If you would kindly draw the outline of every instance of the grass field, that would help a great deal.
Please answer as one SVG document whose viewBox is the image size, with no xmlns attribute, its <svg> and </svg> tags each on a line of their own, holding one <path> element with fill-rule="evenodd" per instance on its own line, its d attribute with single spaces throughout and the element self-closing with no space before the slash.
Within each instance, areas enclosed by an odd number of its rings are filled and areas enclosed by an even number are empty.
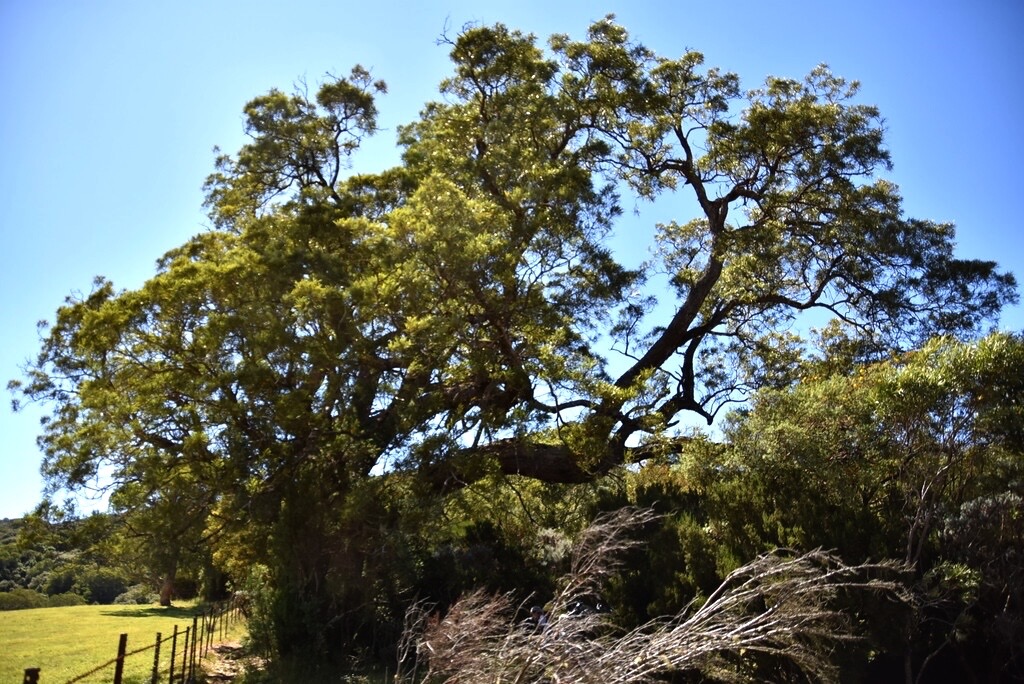
<svg viewBox="0 0 1024 684">
<path fill-rule="evenodd" d="M 170 636 L 177 625 L 179 632 L 192 625 L 193 618 L 202 608 L 185 604 L 165 609 L 154 605 L 100 605 L 22 610 L 0 612 L 0 683 L 22 681 L 25 668 L 40 667 L 40 684 L 63 684 L 116 657 L 120 634 L 128 633 L 127 652 L 153 645 L 158 631 L 165 637 Z M 149 683 L 153 665 L 154 650 L 150 649 L 125 659 L 124 684 Z M 112 681 L 114 669 L 112 665 L 81 681 L 87 684 Z M 170 654 L 170 641 L 161 645 L 161 680 L 165 682 Z M 230 625 L 229 638 L 236 641 L 245 636 L 244 623 L 240 621 Z"/>
</svg>

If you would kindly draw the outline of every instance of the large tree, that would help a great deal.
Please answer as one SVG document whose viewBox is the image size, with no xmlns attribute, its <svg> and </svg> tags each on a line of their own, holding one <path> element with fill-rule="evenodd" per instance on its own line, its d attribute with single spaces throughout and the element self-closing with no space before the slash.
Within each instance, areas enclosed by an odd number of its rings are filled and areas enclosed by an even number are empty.
<svg viewBox="0 0 1024 684">
<path fill-rule="evenodd" d="M 137 290 L 117 292 L 108 281 L 60 308 L 21 392 L 54 408 L 42 436 L 45 474 L 55 487 L 76 487 L 100 474 L 120 507 L 147 507 L 173 501 L 215 534 L 243 522 L 277 530 L 250 540 L 266 556 L 289 562 L 294 582 L 319 587 L 334 558 L 355 553 L 341 537 L 347 502 L 373 497 L 377 473 L 404 469 L 436 492 L 498 471 L 563 483 L 585 482 L 655 451 L 687 413 L 711 421 L 722 407 L 786 368 L 779 344 L 802 313 L 818 310 L 842 321 L 867 353 L 913 346 L 934 333 L 970 334 L 1016 297 L 1014 279 L 989 262 L 956 259 L 953 226 L 904 217 L 897 187 L 881 175 L 890 169 L 879 112 L 856 101 L 857 86 L 818 67 L 802 81 L 770 77 L 761 88 L 743 92 L 736 75 L 705 67 L 696 51 L 672 60 L 656 56 L 608 18 L 592 25 L 584 41 L 554 35 L 547 46 L 501 25 L 468 28 L 450 42 L 454 71 L 415 121 L 400 130 L 401 165 L 378 174 L 350 173 L 351 155 L 376 126 L 375 96 L 386 89 L 363 69 L 324 82 L 315 93 L 272 91 L 245 106 L 248 145 L 220 158 L 206 188 L 213 227 L 164 256 L 154 277 Z M 640 267 L 626 268 L 611 246 L 622 204 L 687 195 L 696 214 L 651 229 L 654 258 Z"/>
</svg>

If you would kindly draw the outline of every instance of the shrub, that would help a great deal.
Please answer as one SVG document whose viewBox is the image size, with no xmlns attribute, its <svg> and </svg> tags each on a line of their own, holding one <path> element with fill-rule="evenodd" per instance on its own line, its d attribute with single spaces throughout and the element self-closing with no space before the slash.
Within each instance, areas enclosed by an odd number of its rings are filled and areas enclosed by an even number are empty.
<svg viewBox="0 0 1024 684">
<path fill-rule="evenodd" d="M 48 602 L 48 607 L 63 607 L 83 605 L 87 604 L 85 598 L 78 594 L 69 592 L 50 596 Z"/>
<path fill-rule="evenodd" d="M 99 568 L 81 575 L 76 586 L 86 597 L 90 603 L 103 604 L 112 604 L 116 598 L 127 590 L 127 584 L 123 577 L 111 570 L 103 568 Z"/>
<path fill-rule="evenodd" d="M 74 586 L 76 579 L 76 575 L 74 569 L 65 569 L 61 571 L 50 573 L 46 580 L 44 590 L 47 595 L 54 596 L 69 593 Z"/>
<path fill-rule="evenodd" d="M 186 600 L 190 600 L 196 598 L 199 593 L 199 583 L 194 579 L 190 577 L 178 577 L 174 583 L 174 596 L 179 599 Z"/>
<path fill-rule="evenodd" d="M 441 617 L 432 606 L 421 603 L 410 607 L 398 653 L 403 670 L 395 676 L 399 682 L 431 681 L 464 682 L 530 681 L 601 682 L 606 684 L 663 681 L 838 681 L 837 654 L 860 642 L 857 623 L 835 601 L 838 595 L 883 596 L 894 603 L 909 605 L 910 597 L 898 580 L 905 567 L 894 563 L 846 566 L 836 557 L 817 550 L 802 555 L 783 550 L 765 553 L 732 572 L 704 601 L 687 604 L 675 616 L 653 619 L 637 630 L 618 630 L 607 612 L 574 612 L 575 603 L 595 594 L 622 569 L 627 552 L 643 543 L 630 533 L 656 519 L 649 509 L 622 509 L 598 519 L 581 536 L 573 548 L 570 569 L 561 581 L 561 589 L 551 602 L 550 620 L 541 632 L 520 622 L 522 605 L 511 595 L 480 590 L 464 595 Z"/>
<path fill-rule="evenodd" d="M 150 586 L 143 584 L 137 584 L 130 587 L 124 592 L 114 599 L 114 604 L 134 604 L 141 605 L 155 603 L 159 601 L 159 596 Z"/>
<path fill-rule="evenodd" d="M 0 611 L 39 608 L 48 606 L 48 597 L 41 593 L 28 589 L 22 588 L 18 588 L 8 592 L 0 593 Z"/>
<path fill-rule="evenodd" d="M 278 646 L 274 628 L 274 607 L 277 597 L 272 582 L 269 568 L 262 565 L 255 565 L 250 568 L 249 572 L 236 595 L 243 601 L 243 611 L 246 615 L 249 635 L 247 644 L 254 652 L 268 656 L 276 654 Z"/>
</svg>

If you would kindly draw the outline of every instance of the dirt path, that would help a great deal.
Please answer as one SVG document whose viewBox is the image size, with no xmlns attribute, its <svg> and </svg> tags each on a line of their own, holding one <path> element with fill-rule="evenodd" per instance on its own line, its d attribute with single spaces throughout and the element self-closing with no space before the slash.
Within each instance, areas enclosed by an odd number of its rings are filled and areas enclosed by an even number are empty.
<svg viewBox="0 0 1024 684">
<path fill-rule="evenodd" d="M 262 659 L 245 653 L 240 643 L 234 642 L 225 642 L 213 646 L 211 652 L 204 661 L 203 666 L 207 681 L 213 683 L 233 682 L 237 677 L 248 672 L 257 671 L 263 668 L 264 664 Z"/>
</svg>

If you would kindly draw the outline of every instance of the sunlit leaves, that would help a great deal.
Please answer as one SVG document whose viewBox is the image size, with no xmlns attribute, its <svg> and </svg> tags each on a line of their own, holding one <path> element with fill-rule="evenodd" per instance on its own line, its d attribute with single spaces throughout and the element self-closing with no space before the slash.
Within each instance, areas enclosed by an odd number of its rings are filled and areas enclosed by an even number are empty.
<svg viewBox="0 0 1024 684">
<path fill-rule="evenodd" d="M 760 392 L 750 413 L 734 417 L 728 433 L 736 451 L 735 465 L 783 497 L 775 500 L 788 524 L 813 535 L 839 535 L 842 520 L 829 520 L 829 509 L 839 515 L 866 516 L 858 526 L 861 545 L 854 553 L 901 556 L 914 563 L 935 543 L 939 517 L 1020 472 L 1023 385 L 1017 380 L 1024 370 L 1024 347 L 1018 337 L 996 333 L 970 345 L 940 338 L 901 358 L 888 362 L 849 367 L 848 373 L 822 377 L 807 376 L 791 389 Z M 801 542 L 810 545 L 840 543 L 839 536 L 811 536 Z M 885 538 L 889 546 L 871 548 Z M 875 529 L 875 542 L 864 535 Z M 814 492 L 813 500 L 799 492 Z M 842 544 L 858 541 L 852 536 Z"/>
<path fill-rule="evenodd" d="M 262 213 L 270 203 L 292 191 L 306 202 L 340 201 L 335 189 L 349 163 L 349 158 L 364 136 L 375 133 L 377 112 L 374 95 L 386 92 L 386 83 L 374 80 L 365 68 L 356 65 L 347 78 L 333 78 L 322 84 L 312 100 L 304 90 L 291 96 L 275 89 L 249 102 L 245 108 L 246 132 L 253 141 L 244 146 L 234 158 L 227 155 L 218 156 L 217 171 L 206 179 L 207 205 L 215 222 L 220 228 L 231 229 L 239 220 Z"/>
<path fill-rule="evenodd" d="M 580 40 L 557 34 L 546 43 L 501 25 L 468 27 L 447 42 L 453 65 L 438 94 L 398 135 L 402 163 L 381 173 L 359 174 L 348 168 L 355 148 L 377 129 L 377 96 L 387 89 L 365 69 L 257 97 L 243 109 L 249 142 L 219 160 L 205 187 L 213 227 L 166 254 L 143 287 L 121 293 L 105 281 L 60 309 L 20 393 L 54 408 L 44 428 L 45 473 L 53 489 L 90 487 L 100 474 L 118 510 L 136 510 L 155 540 L 201 535 L 251 548 L 217 551 L 234 568 L 261 562 L 287 587 L 296 634 L 306 634 L 301 611 L 311 608 L 322 640 L 342 605 L 349 637 L 379 620 L 377 599 L 394 608 L 401 574 L 414 567 L 398 531 L 427 517 L 402 510 L 410 491 L 421 499 L 513 473 L 559 483 L 581 483 L 651 454 L 667 459 L 687 414 L 707 420 L 760 389 L 751 415 L 728 426 L 736 447 L 731 462 L 709 448 L 705 482 L 747 469 L 761 480 L 728 482 L 737 492 L 766 497 L 743 538 L 777 532 L 782 543 L 805 541 L 822 529 L 838 538 L 884 510 L 934 511 L 935 497 L 955 491 L 947 471 L 969 484 L 979 448 L 1013 450 L 1022 442 L 1016 339 L 962 347 L 948 338 L 903 357 L 937 332 L 971 338 L 1015 295 L 1015 281 L 988 262 L 955 259 L 953 226 L 905 217 L 890 171 L 880 112 L 858 100 L 857 86 L 819 66 L 802 80 L 770 76 L 761 88 L 743 92 L 737 75 L 706 65 L 698 51 L 664 58 L 635 40 L 609 16 L 594 23 Z M 625 207 L 660 198 L 679 199 L 648 247 L 654 258 L 631 271 L 612 239 Z M 793 522 L 768 502 L 774 491 L 807 484 L 824 495 L 807 501 L 806 518 Z M 813 360 L 797 332 L 808 311 L 843 321 L 821 333 L 827 357 Z M 187 530 L 157 522 L 170 507 L 189 511 Z M 935 521 L 927 519 L 904 536 L 919 547 Z M 856 538 L 864 549 L 892 551 L 879 538 Z M 692 542 L 705 533 L 694 519 L 685 534 Z M 728 547 L 718 560 L 727 565 L 738 551 Z"/>
</svg>

